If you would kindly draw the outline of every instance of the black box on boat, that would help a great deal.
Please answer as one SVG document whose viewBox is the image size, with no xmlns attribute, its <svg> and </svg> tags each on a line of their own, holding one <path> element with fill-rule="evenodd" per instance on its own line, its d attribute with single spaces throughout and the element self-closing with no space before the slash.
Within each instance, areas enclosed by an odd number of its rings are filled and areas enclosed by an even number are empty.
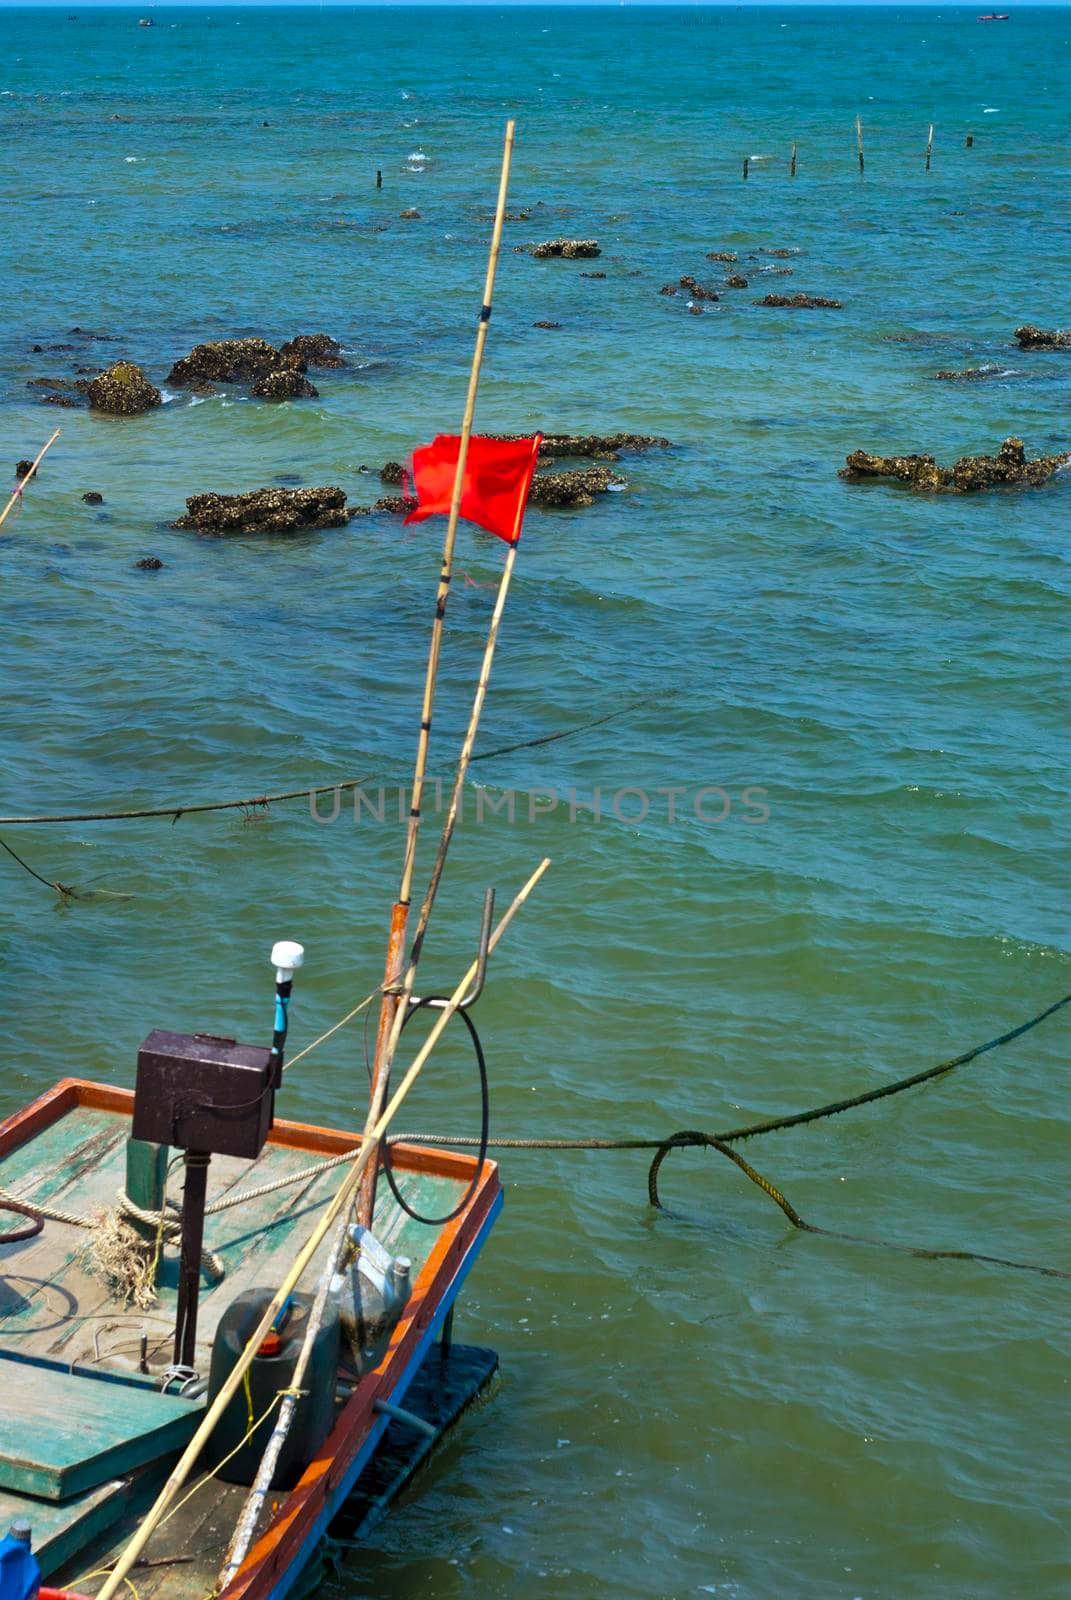
<svg viewBox="0 0 1071 1600">
<path fill-rule="evenodd" d="M 139 1048 L 132 1133 L 136 1139 L 177 1148 L 254 1159 L 260 1154 L 273 1121 L 274 1093 L 271 1083 L 271 1050 L 205 1034 L 185 1035 L 155 1029 Z"/>
</svg>

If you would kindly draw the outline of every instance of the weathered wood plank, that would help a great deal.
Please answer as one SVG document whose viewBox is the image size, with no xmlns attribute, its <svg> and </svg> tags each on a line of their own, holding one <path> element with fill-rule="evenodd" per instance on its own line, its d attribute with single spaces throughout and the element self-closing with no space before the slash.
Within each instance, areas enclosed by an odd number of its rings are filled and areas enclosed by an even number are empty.
<svg viewBox="0 0 1071 1600">
<path fill-rule="evenodd" d="M 196 1428 L 203 1405 L 147 1389 L 125 1386 L 0 1358 L 0 1488 L 57 1501 L 68 1499 L 184 1446 Z"/>
</svg>

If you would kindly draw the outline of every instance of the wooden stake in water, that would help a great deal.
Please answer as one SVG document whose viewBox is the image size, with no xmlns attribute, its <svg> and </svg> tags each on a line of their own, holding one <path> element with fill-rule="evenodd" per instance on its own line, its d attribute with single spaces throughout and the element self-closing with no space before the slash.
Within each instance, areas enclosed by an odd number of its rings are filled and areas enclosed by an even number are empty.
<svg viewBox="0 0 1071 1600">
<path fill-rule="evenodd" d="M 743 168 L 742 175 L 744 181 L 747 181 L 749 176 L 749 158 L 745 157 L 743 160 Z"/>
<path fill-rule="evenodd" d="M 966 137 L 966 148 L 972 148 L 974 143 L 974 136 L 972 132 L 969 132 Z"/>
<path fill-rule="evenodd" d="M 791 149 L 789 172 L 790 178 L 795 178 L 797 174 L 797 143 L 793 142 Z"/>
<path fill-rule="evenodd" d="M 382 189 L 382 173 L 381 169 L 377 169 L 376 174 L 376 185 L 377 190 Z"/>
<path fill-rule="evenodd" d="M 34 459 L 29 471 L 19 482 L 0 515 L 0 527 L 4 523 L 13 507 L 21 497 L 25 488 L 33 479 L 39 464 L 56 439 L 60 436 L 61 430 L 56 429 Z"/>
<path fill-rule="evenodd" d="M 401 1029 L 396 1025 L 399 1009 L 398 982 L 402 975 L 404 946 L 411 896 L 438 668 L 468 450 L 490 317 L 504 221 L 515 128 L 513 119 L 507 121 L 496 207 L 482 301 L 460 435 L 459 452 L 447 525 L 428 657 L 404 857 L 398 896 L 392 914 L 385 971 L 384 993 L 377 1032 L 367 1127 L 374 1123 L 382 1106 L 391 1057 Z M 369 1163 L 361 1186 L 357 1217 L 362 1226 L 372 1226 L 378 1161 Z"/>
<path fill-rule="evenodd" d="M 925 169 L 927 173 L 931 170 L 931 162 L 933 146 L 934 132 L 934 125 L 930 123 L 928 131 L 928 137 L 925 156 Z"/>
<path fill-rule="evenodd" d="M 859 170 L 861 175 L 865 173 L 865 164 L 861 120 L 861 116 L 857 115 L 856 121 L 857 149 Z"/>
</svg>

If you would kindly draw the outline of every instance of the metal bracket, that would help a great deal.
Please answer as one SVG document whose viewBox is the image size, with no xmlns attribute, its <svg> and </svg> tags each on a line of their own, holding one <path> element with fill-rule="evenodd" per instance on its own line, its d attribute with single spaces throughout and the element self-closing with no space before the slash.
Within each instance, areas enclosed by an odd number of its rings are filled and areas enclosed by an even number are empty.
<svg viewBox="0 0 1071 1600">
<path fill-rule="evenodd" d="M 468 1010 L 480 997 L 484 989 L 495 905 L 495 891 L 492 886 L 486 890 L 477 951 L 477 971 L 473 987 L 457 1006 L 457 1010 Z M 419 1005 L 432 1009 L 445 1009 L 450 1003 L 447 998 L 432 997 L 423 1000 L 416 996 L 411 996 L 409 1004 L 411 1010 Z"/>
</svg>

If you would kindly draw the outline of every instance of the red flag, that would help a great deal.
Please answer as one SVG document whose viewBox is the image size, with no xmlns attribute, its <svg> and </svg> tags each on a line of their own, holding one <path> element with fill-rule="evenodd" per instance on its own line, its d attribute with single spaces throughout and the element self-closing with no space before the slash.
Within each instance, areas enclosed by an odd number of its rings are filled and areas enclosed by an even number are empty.
<svg viewBox="0 0 1071 1600">
<path fill-rule="evenodd" d="M 460 515 L 513 545 L 517 544 L 542 435 L 509 441 L 470 435 L 464 473 Z M 406 524 L 422 520 L 434 514 L 449 514 L 461 440 L 456 436 L 438 435 L 431 444 L 415 449 L 412 459 L 412 482 L 403 487 L 417 497 L 418 505 L 405 519 Z"/>
</svg>

